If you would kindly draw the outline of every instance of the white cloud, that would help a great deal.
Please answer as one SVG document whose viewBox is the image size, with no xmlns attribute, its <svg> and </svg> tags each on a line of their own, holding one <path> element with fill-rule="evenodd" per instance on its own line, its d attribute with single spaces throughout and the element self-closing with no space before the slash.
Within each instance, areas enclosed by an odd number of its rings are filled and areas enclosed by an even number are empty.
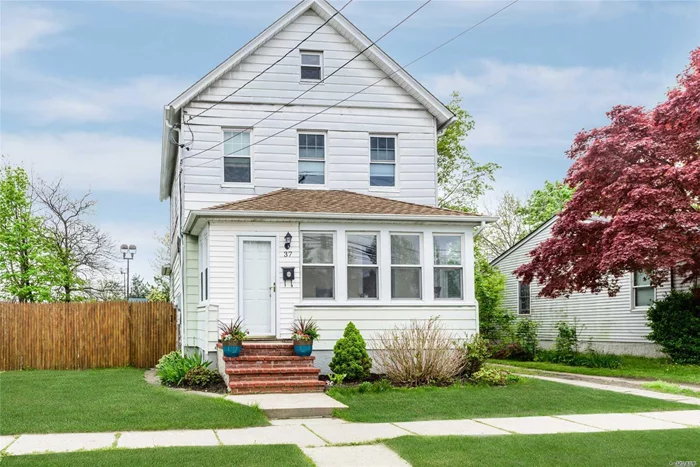
<svg viewBox="0 0 700 467">
<path fill-rule="evenodd" d="M 40 7 L 16 6 L 9 2 L 4 2 L 0 22 L 0 55 L 4 58 L 25 50 L 43 47 L 49 44 L 52 37 L 68 29 L 68 23 L 65 17 L 55 11 Z"/>
<path fill-rule="evenodd" d="M 470 148 L 508 148 L 516 151 L 514 155 L 542 150 L 542 155 L 560 157 L 570 144 L 575 133 L 584 127 L 588 128 L 605 123 L 605 112 L 616 104 L 643 105 L 650 106 L 663 99 L 666 87 L 672 84 L 674 77 L 660 73 L 636 72 L 621 69 L 582 67 L 559 67 L 485 60 L 470 64 L 452 73 L 429 76 L 424 82 L 442 98 L 447 99 L 451 90 L 459 90 L 463 98 L 463 106 L 475 117 L 476 127 L 469 139 Z M 546 153 L 555 150 L 556 154 Z"/>
<path fill-rule="evenodd" d="M 3 133 L 0 142 L 0 151 L 14 163 L 21 164 L 27 169 L 35 171 L 43 177 L 49 179 L 62 177 L 71 189 L 87 189 L 124 192 L 141 193 L 157 196 L 160 158 L 160 141 L 108 133 L 69 132 L 41 133 L 24 132 L 26 133 Z"/>
<path fill-rule="evenodd" d="M 84 123 L 126 121 L 145 116 L 150 117 L 157 116 L 162 107 L 190 84 L 162 76 L 142 76 L 129 79 L 121 83 L 109 84 L 78 80 L 64 80 L 25 71 L 22 76 L 30 78 L 34 84 L 31 94 L 20 93 L 5 101 L 4 110 L 27 117 L 28 123 L 35 124 L 43 124 L 56 122 L 67 123 Z"/>
</svg>

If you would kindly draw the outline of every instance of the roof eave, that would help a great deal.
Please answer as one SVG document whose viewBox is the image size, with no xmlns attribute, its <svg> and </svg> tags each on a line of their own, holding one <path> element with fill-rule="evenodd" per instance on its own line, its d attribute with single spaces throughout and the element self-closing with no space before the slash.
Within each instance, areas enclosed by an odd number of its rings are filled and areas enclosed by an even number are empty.
<svg viewBox="0 0 700 467">
<path fill-rule="evenodd" d="M 169 139 L 170 129 L 174 123 L 172 120 L 175 113 L 173 107 L 166 106 L 163 111 L 161 158 L 159 196 L 160 201 L 163 201 L 170 196 L 170 191 L 174 166 L 173 162 L 177 153 L 176 146 Z"/>
<path fill-rule="evenodd" d="M 197 221 L 202 218 L 213 219 L 296 219 L 307 221 L 314 221 L 318 220 L 325 221 L 340 221 L 345 220 L 354 221 L 358 220 L 365 221 L 387 221 L 441 223 L 471 225 L 478 225 L 484 223 L 493 222 L 498 218 L 482 216 L 420 215 L 376 214 L 336 213 L 281 212 L 273 211 L 252 211 L 194 210 L 189 213 L 183 227 L 185 233 L 189 233 Z"/>
</svg>

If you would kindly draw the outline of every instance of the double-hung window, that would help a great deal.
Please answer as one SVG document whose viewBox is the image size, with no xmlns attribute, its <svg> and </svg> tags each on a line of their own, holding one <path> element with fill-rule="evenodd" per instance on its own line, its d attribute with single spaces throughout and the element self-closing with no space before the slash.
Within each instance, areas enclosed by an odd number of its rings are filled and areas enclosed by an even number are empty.
<svg viewBox="0 0 700 467">
<path fill-rule="evenodd" d="M 323 57 L 321 52 L 312 52 L 302 51 L 300 54 L 300 77 L 302 81 L 320 81 L 323 79 L 323 75 L 322 68 L 323 70 L 322 59 Z"/>
<path fill-rule="evenodd" d="M 649 307 L 655 299 L 655 289 L 651 284 L 650 278 L 643 272 L 635 271 L 633 279 L 633 307 Z"/>
<path fill-rule="evenodd" d="M 459 235 L 435 235 L 433 239 L 434 243 L 434 297 L 437 299 L 461 299 L 463 295 L 462 237 Z"/>
<path fill-rule="evenodd" d="M 199 252 L 198 261 L 199 269 L 200 301 L 205 301 L 209 299 L 209 272 L 208 274 L 209 266 L 208 241 L 208 235 L 203 232 L 199 237 L 198 241 L 199 247 Z"/>
<path fill-rule="evenodd" d="M 422 275 L 420 246 L 422 237 L 418 234 L 391 234 L 391 299 L 420 299 L 422 295 Z"/>
<path fill-rule="evenodd" d="M 316 233 L 302 233 L 302 292 L 303 298 L 334 298 L 335 271 L 334 264 L 334 234 L 330 232 L 322 232 Z"/>
<path fill-rule="evenodd" d="M 360 233 L 347 234 L 347 291 L 349 299 L 368 298 L 378 299 L 378 235 L 374 234 Z"/>
<path fill-rule="evenodd" d="M 392 136 L 370 136 L 370 186 L 375 187 L 395 187 L 396 150 L 396 137 Z"/>
<path fill-rule="evenodd" d="M 298 153 L 299 157 L 298 174 L 298 184 L 314 184 L 323 185 L 325 182 L 325 134 L 298 133 Z"/>
<path fill-rule="evenodd" d="M 530 284 L 527 284 L 521 281 L 518 281 L 518 314 L 525 315 L 529 315 L 531 311 L 531 305 Z"/>
<path fill-rule="evenodd" d="M 251 183 L 251 169 L 250 132 L 248 131 L 228 130 L 223 132 L 224 148 L 224 183 Z"/>
</svg>

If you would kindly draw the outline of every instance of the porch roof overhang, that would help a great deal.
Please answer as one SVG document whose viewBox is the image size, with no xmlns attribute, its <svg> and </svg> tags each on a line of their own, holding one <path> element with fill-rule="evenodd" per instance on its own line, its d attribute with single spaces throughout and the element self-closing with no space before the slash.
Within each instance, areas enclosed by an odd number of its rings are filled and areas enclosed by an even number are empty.
<svg viewBox="0 0 700 467">
<path fill-rule="evenodd" d="M 340 222 L 389 223 L 405 224 L 448 225 L 467 227 L 483 226 L 487 223 L 495 222 L 498 218 L 478 215 L 471 216 L 459 215 L 413 215 L 379 214 L 335 213 L 313 212 L 248 211 L 231 211 L 206 209 L 189 211 L 182 229 L 184 233 L 197 235 L 208 221 L 214 220 L 251 221 L 265 221 L 270 222 L 274 221 L 313 222 L 327 222 L 336 223 Z"/>
</svg>

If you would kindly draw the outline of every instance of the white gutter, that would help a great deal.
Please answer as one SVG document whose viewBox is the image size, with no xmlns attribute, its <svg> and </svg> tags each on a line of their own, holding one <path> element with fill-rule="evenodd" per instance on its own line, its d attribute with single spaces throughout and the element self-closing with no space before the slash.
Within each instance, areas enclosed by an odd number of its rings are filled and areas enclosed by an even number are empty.
<svg viewBox="0 0 700 467">
<path fill-rule="evenodd" d="M 497 217 L 475 216 L 427 215 L 404 215 L 337 213 L 278 212 L 272 211 L 237 211 L 215 210 L 198 210 L 189 212 L 184 227 L 184 232 L 189 233 L 199 218 L 222 219 L 248 219 L 252 218 L 273 219 L 315 220 L 372 221 L 416 222 L 463 224 L 483 224 L 496 221 Z"/>
</svg>

